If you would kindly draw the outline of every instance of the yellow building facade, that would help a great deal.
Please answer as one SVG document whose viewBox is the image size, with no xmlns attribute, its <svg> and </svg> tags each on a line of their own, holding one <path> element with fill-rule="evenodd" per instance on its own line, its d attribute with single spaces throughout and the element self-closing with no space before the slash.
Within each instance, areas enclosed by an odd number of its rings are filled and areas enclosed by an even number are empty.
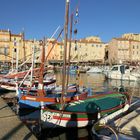
<svg viewBox="0 0 140 140">
<path fill-rule="evenodd" d="M 19 63 L 23 63 L 27 60 L 28 60 L 27 63 L 31 63 L 31 61 L 33 49 L 34 47 L 35 55 L 35 61 L 39 63 L 40 63 L 40 52 L 41 50 L 39 41 L 31 40 L 25 40 L 24 37 L 24 33 L 14 34 L 10 33 L 12 32 L 8 30 L 0 30 L 0 61 L 1 63 L 5 63 L 6 62 L 12 64 L 10 63 L 15 63 L 18 57 Z"/>
<path fill-rule="evenodd" d="M 101 42 L 101 41 L 99 38 L 95 37 L 87 37 L 87 38 L 76 40 L 72 40 L 71 42 L 70 59 L 71 62 L 79 63 L 80 62 L 95 62 L 97 61 L 103 63 L 104 61 L 105 53 L 105 49 L 106 43 Z M 63 42 L 59 43 L 57 42 L 50 55 L 48 59 L 53 60 L 61 60 L 62 62 L 63 58 L 64 48 Z M 69 48 L 70 43 L 68 40 L 67 47 L 67 59 L 68 61 Z M 51 43 L 49 47 L 48 45 L 48 51 L 49 51 L 52 45 Z"/>
<path fill-rule="evenodd" d="M 109 61 L 110 64 L 116 64 L 128 61 L 130 61 L 130 51 L 129 40 L 121 38 L 113 38 L 109 43 L 108 47 Z"/>
<path fill-rule="evenodd" d="M 117 38 L 113 38 L 109 43 L 108 47 L 108 51 L 109 57 L 108 56 L 109 63 L 113 64 L 120 63 L 131 62 L 129 63 L 135 62 L 139 62 L 140 60 L 140 41 L 132 40 L 133 39 Z"/>
<path fill-rule="evenodd" d="M 46 51 L 46 56 L 48 61 L 58 60 L 62 60 L 63 58 L 63 53 L 64 49 L 63 42 L 59 42 L 54 39 L 52 40 L 47 40 Z"/>
<path fill-rule="evenodd" d="M 131 62 L 140 62 L 140 41 L 132 40 L 129 41 L 130 47 L 130 54 Z"/>
<path fill-rule="evenodd" d="M 140 34 L 132 33 L 125 33 L 127 34 L 123 34 L 122 37 L 123 38 L 130 40 L 133 40 L 140 41 Z"/>
<path fill-rule="evenodd" d="M 10 58 L 8 57 L 10 53 L 10 44 L 11 38 L 10 34 L 11 34 L 9 30 L 0 30 L 0 60 L 1 62 L 5 62 L 9 61 Z"/>
<path fill-rule="evenodd" d="M 72 43 L 71 55 L 72 55 L 71 57 L 73 61 L 82 62 L 98 62 L 96 61 L 103 63 L 104 61 L 105 53 L 105 49 L 106 43 L 101 42 L 101 40 L 99 39 L 95 41 L 96 37 L 95 40 L 93 36 L 91 39 L 91 37 L 87 39 L 86 38 L 84 39 L 77 40 L 77 41 Z"/>
</svg>

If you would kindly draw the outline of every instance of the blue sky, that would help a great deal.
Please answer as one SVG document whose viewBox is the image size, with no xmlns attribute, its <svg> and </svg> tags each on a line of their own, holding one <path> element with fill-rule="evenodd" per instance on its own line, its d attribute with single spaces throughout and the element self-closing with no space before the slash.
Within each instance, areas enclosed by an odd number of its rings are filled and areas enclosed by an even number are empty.
<svg viewBox="0 0 140 140">
<path fill-rule="evenodd" d="M 72 36 L 78 38 L 83 38 L 89 36 L 95 35 L 101 37 L 102 41 L 106 42 L 110 41 L 113 37 L 119 37 L 125 33 L 140 33 L 140 0 L 70 0 L 70 13 L 76 7 L 78 2 L 79 8 L 79 23 L 73 27 L 78 29 L 78 33 L 77 36 Z M 63 28 L 64 22 L 65 0 L 1 0 L 0 7 L 0 29 L 10 29 L 13 33 L 17 33 L 21 32 L 24 27 L 25 34 L 25 39 L 31 39 L 35 38 L 37 39 L 41 39 L 45 36 L 50 37 L 54 31 L 59 25 Z"/>
</svg>

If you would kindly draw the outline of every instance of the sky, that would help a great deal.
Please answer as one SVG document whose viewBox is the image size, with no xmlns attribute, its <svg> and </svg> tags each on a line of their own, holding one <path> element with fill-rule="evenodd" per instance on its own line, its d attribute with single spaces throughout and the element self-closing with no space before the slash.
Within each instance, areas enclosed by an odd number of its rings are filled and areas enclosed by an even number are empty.
<svg viewBox="0 0 140 140">
<path fill-rule="evenodd" d="M 78 6 L 79 17 L 74 16 L 74 22 L 77 18 L 79 22 L 75 25 L 73 25 L 73 30 L 76 29 L 78 30 L 77 35 L 73 34 L 73 38 L 78 38 L 76 39 L 84 38 L 90 36 L 99 36 L 103 42 L 109 42 L 112 38 L 117 37 L 121 37 L 122 34 L 127 33 L 140 33 L 140 0 L 70 0 L 70 15 Z M 57 27 L 63 28 L 64 24 L 65 10 L 65 0 L 0 0 L 0 30 L 5 30 L 10 29 L 11 32 L 17 34 L 24 30 L 26 39 L 36 39 L 38 40 L 46 37 L 50 38 Z"/>
</svg>

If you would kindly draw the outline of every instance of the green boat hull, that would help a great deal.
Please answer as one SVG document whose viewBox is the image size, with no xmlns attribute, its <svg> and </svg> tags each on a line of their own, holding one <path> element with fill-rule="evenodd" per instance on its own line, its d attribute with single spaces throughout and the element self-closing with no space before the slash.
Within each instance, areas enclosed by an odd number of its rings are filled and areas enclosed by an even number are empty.
<svg viewBox="0 0 140 140">
<path fill-rule="evenodd" d="M 97 120 L 106 115 L 109 115 L 122 108 L 127 104 L 129 103 L 129 99 L 127 94 L 115 93 L 112 94 L 103 94 L 98 96 L 94 96 L 90 97 L 85 100 L 80 100 L 75 102 L 71 102 L 68 104 L 66 104 L 65 103 L 63 111 L 61 108 L 62 107 L 61 104 L 56 104 L 48 106 L 48 108 L 42 108 L 41 111 L 41 118 L 42 126 L 45 127 L 54 127 L 55 124 L 55 127 L 84 127 L 86 126 L 94 123 L 98 121 Z"/>
</svg>

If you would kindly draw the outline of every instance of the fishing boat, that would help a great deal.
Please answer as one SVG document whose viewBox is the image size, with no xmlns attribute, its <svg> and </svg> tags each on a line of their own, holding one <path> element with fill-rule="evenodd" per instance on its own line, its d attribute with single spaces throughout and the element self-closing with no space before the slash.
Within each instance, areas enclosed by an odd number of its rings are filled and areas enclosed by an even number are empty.
<svg viewBox="0 0 140 140">
<path fill-rule="evenodd" d="M 52 104 L 47 106 L 46 107 L 42 101 L 41 104 L 41 122 L 42 128 L 46 128 L 53 127 L 51 128 L 58 127 L 84 127 L 91 124 L 95 123 L 103 116 L 107 116 L 117 111 L 125 106 L 125 105 L 130 103 L 128 94 L 124 92 L 122 93 L 108 93 L 89 96 L 84 100 L 73 101 L 69 102 L 65 102 L 64 97 L 64 95 L 66 92 L 67 87 L 65 86 L 66 62 L 66 56 L 67 38 L 68 22 L 69 0 L 66 0 L 66 5 L 65 24 L 65 30 L 64 49 L 64 58 L 63 69 L 62 86 L 61 102 L 56 104 Z"/>
<path fill-rule="evenodd" d="M 40 108 L 41 106 L 41 102 L 44 102 L 44 105 L 54 104 L 56 103 L 60 103 L 61 101 L 61 93 L 62 89 L 60 88 L 58 88 L 58 89 L 54 87 L 55 88 L 50 87 L 50 90 L 48 87 L 48 90 L 44 90 L 44 94 L 43 96 L 39 95 L 37 91 L 31 90 L 30 92 L 26 92 L 28 91 L 18 89 L 18 94 L 19 100 L 18 102 L 20 109 L 27 108 L 29 109 L 34 108 Z M 87 95 L 87 91 L 83 89 L 79 90 L 79 88 L 77 93 L 77 89 L 76 86 L 72 86 L 71 84 L 68 89 L 66 95 L 64 97 L 65 102 L 75 101 L 82 100 L 86 99 Z"/>
<path fill-rule="evenodd" d="M 62 106 L 60 103 L 52 105 L 48 105 L 47 107 L 42 106 L 41 111 L 41 123 L 43 128 L 50 127 L 84 127 L 88 125 L 91 125 L 95 123 L 101 118 L 104 116 L 107 116 L 112 114 L 120 109 L 123 109 L 127 104 L 129 107 L 129 96 L 125 93 L 112 93 L 108 94 L 101 94 L 95 95 L 84 100 L 82 100 L 74 101 L 69 103 L 65 103 L 63 109 Z"/>
</svg>

